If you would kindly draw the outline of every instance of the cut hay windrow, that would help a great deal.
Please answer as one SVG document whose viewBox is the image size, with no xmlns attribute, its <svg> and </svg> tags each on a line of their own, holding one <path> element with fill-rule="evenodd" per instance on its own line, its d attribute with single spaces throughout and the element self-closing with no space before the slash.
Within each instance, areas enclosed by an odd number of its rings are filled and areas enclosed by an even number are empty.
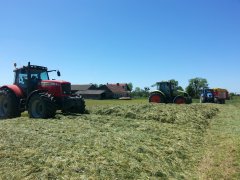
<svg viewBox="0 0 240 180">
<path fill-rule="evenodd" d="M 203 104 L 205 105 L 199 104 L 187 105 L 157 104 L 146 104 L 144 105 L 140 105 L 110 106 L 103 106 L 91 109 L 91 113 L 99 115 L 114 116 L 133 119 L 146 120 L 155 120 L 164 123 L 183 124 L 194 123 L 204 127 L 208 124 L 210 119 L 216 115 L 219 110 L 215 105 L 207 104 L 209 105 Z"/>
<path fill-rule="evenodd" d="M 121 105 L 93 107 L 89 110 L 90 114 L 77 116 L 78 115 L 64 116 L 58 113 L 55 119 L 47 120 L 42 119 L 34 120 L 24 117 L 8 120 L 0 121 L 0 178 L 5 179 L 170 179 L 190 179 L 194 178 L 193 170 L 195 165 L 200 161 L 199 150 L 202 146 L 205 132 L 211 120 L 218 112 L 219 106 L 207 104 L 202 105 L 198 104 L 186 105 L 160 105 L 144 104 L 142 105 Z"/>
</svg>

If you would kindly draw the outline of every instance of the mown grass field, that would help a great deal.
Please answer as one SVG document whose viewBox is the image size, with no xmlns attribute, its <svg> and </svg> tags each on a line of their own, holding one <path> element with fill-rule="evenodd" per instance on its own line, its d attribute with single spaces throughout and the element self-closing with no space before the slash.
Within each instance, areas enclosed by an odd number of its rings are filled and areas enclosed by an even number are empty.
<svg viewBox="0 0 240 180">
<path fill-rule="evenodd" d="M 87 100 L 86 104 L 90 114 L 64 116 L 58 113 L 55 119 L 40 119 L 36 120 L 28 118 L 25 112 L 21 118 L 5 120 L 0 120 L 0 179 L 150 179 L 240 179 L 240 99 L 235 98 L 224 105 L 210 104 L 175 105 L 169 104 L 154 105 L 148 104 L 147 100 L 131 100 L 127 101 L 113 100 L 103 101 Z"/>
</svg>

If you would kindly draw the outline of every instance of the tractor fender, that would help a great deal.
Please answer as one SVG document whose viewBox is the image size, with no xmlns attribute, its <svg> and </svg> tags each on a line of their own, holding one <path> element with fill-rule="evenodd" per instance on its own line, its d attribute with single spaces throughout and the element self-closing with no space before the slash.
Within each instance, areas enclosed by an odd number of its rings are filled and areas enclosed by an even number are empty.
<svg viewBox="0 0 240 180">
<path fill-rule="evenodd" d="M 186 97 L 184 96 L 188 97 L 190 95 L 185 91 L 177 90 L 177 91 L 179 95 L 177 96 L 181 96 Z"/>
<path fill-rule="evenodd" d="M 25 95 L 24 94 L 20 87 L 19 87 L 16 85 L 3 85 L 5 86 L 1 86 L 0 89 L 0 90 L 6 88 L 12 91 L 16 96 L 16 97 L 21 98 Z"/>
<path fill-rule="evenodd" d="M 156 93 L 161 94 L 165 99 L 165 94 L 163 92 L 158 90 L 153 90 L 155 91 L 150 92 L 150 95 L 154 93 Z"/>
<path fill-rule="evenodd" d="M 31 92 L 28 96 L 26 100 L 26 109 L 28 109 L 29 100 L 30 100 L 32 96 L 38 93 L 45 92 L 47 92 L 47 90 L 35 90 Z"/>
</svg>

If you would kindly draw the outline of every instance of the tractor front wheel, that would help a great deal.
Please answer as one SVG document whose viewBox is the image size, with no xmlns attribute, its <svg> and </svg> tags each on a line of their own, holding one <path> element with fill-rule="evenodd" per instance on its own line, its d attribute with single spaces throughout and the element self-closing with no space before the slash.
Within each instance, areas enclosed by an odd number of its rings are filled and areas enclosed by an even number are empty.
<svg viewBox="0 0 240 180">
<path fill-rule="evenodd" d="M 32 118 L 42 118 L 46 119 L 47 118 L 52 118 L 55 116 L 56 112 L 56 106 L 54 102 L 53 98 L 50 94 L 46 93 L 37 93 L 32 96 L 29 101 L 28 108 L 29 117 Z"/>
<path fill-rule="evenodd" d="M 186 99 L 183 97 L 177 97 L 174 99 L 174 103 L 177 104 L 186 104 Z"/>
<path fill-rule="evenodd" d="M 157 93 L 154 93 L 150 95 L 149 100 L 150 103 L 163 103 L 164 102 L 161 94 Z"/>
<path fill-rule="evenodd" d="M 19 117 L 21 114 L 19 108 L 19 100 L 14 93 L 10 90 L 6 88 L 0 90 L 0 119 L 12 118 Z"/>
<path fill-rule="evenodd" d="M 63 113 L 78 113 L 82 114 L 85 113 L 86 109 L 85 111 L 85 103 L 84 99 L 80 96 L 73 96 L 75 97 L 70 97 L 65 100 L 63 104 L 64 104 L 64 106 L 62 110 Z"/>
</svg>

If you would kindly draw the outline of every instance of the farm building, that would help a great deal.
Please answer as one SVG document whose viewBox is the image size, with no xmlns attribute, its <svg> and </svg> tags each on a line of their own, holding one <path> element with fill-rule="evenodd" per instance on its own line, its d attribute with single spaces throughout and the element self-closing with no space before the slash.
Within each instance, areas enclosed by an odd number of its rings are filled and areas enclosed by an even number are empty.
<svg viewBox="0 0 240 180">
<path fill-rule="evenodd" d="M 76 85 L 71 85 L 71 89 L 73 92 L 82 91 L 91 90 L 95 90 L 98 88 L 93 84 L 81 84 L 83 85 L 78 84 Z"/>
<path fill-rule="evenodd" d="M 105 94 L 104 91 L 100 90 L 97 89 L 96 85 L 92 84 L 85 84 L 81 85 L 80 84 L 76 85 L 71 85 L 71 88 L 72 92 L 82 96 L 83 98 L 88 99 L 104 99 L 105 97 L 104 98 Z"/>
<path fill-rule="evenodd" d="M 102 99 L 106 99 L 106 94 L 105 90 L 86 90 L 84 91 L 77 91 L 76 94 L 78 94 L 82 96 L 83 98 L 88 99 L 96 99 L 100 100 Z"/>
<path fill-rule="evenodd" d="M 115 84 L 111 84 L 101 85 L 100 87 L 96 87 L 96 86 L 92 84 L 80 85 L 72 85 L 72 92 L 73 92 L 82 96 L 86 99 L 117 99 L 123 97 L 130 97 L 131 92 L 130 89 L 126 83 L 121 84 L 119 83 Z"/>
<path fill-rule="evenodd" d="M 131 93 L 130 89 L 126 83 L 121 83 L 123 84 L 117 83 L 115 84 L 108 84 L 100 86 L 99 89 L 107 91 L 106 92 L 106 97 L 109 98 L 117 99 L 123 97 L 130 97 Z"/>
</svg>

